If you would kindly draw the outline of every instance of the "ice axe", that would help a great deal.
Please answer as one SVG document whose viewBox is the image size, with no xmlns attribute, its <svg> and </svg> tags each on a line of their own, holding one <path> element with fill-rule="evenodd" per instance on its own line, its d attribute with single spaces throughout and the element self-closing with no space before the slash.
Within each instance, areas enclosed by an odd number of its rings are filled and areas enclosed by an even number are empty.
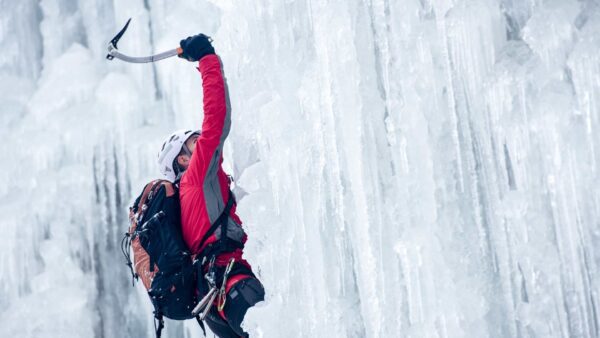
<svg viewBox="0 0 600 338">
<path fill-rule="evenodd" d="M 119 32 L 110 42 L 108 46 L 108 53 L 105 57 L 109 60 L 114 60 L 112 59 L 117 58 L 127 62 L 134 63 L 146 63 L 158 61 L 163 59 L 182 54 L 183 51 L 180 47 L 157 54 L 148 56 L 138 57 L 134 57 L 123 54 L 117 49 L 117 44 L 120 39 L 124 34 L 128 27 L 131 20 L 130 17 L 127 22 L 123 28 Z"/>
</svg>

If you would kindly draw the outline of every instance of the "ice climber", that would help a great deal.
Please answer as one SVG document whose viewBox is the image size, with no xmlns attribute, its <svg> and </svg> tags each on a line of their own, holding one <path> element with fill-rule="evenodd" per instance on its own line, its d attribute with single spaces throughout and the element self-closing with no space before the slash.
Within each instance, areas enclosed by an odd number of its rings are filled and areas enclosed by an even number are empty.
<svg viewBox="0 0 600 338">
<path fill-rule="evenodd" d="M 236 212 L 236 205 L 233 195 L 230 191 L 230 179 L 221 166 L 223 159 L 222 155 L 224 142 L 229 133 L 231 124 L 231 112 L 226 81 L 223 74 L 221 60 L 216 54 L 209 38 L 202 33 L 181 41 L 180 46 L 184 52 L 179 56 L 192 62 L 199 62 L 198 68 L 202 79 L 203 101 L 204 116 L 200 130 L 194 131 L 189 130 L 177 131 L 170 135 L 164 143 L 159 153 L 160 170 L 164 178 L 179 185 L 179 195 L 181 206 L 181 222 L 183 238 L 193 255 L 206 259 L 202 267 L 203 273 L 208 271 L 210 257 L 215 257 L 213 265 L 221 277 L 228 263 L 234 262 L 226 282 L 225 290 L 226 298 L 215 302 L 205 320 L 212 331 L 220 337 L 248 337 L 240 326 L 248 309 L 264 299 L 264 290 L 262 285 L 252 272 L 250 265 L 242 258 L 244 245 L 247 237 L 241 226 L 241 221 Z M 223 227 L 214 227 L 215 222 L 225 220 L 226 228 L 226 236 L 222 232 Z M 199 289 L 200 295 L 207 291 L 206 286 Z"/>
</svg>

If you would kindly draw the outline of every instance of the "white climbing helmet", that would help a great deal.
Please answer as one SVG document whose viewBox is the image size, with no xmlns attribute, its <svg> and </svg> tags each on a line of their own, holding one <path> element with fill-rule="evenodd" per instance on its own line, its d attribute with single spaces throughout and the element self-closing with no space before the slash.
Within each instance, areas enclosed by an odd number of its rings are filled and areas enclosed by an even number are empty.
<svg viewBox="0 0 600 338">
<path fill-rule="evenodd" d="M 158 162 L 161 174 L 162 174 L 163 178 L 173 183 L 177 178 L 177 172 L 173 165 L 176 158 L 184 147 L 189 152 L 184 145 L 186 140 L 193 135 L 199 135 L 200 131 L 185 130 L 183 129 L 173 132 L 164 142 L 161 149 L 158 154 Z"/>
</svg>

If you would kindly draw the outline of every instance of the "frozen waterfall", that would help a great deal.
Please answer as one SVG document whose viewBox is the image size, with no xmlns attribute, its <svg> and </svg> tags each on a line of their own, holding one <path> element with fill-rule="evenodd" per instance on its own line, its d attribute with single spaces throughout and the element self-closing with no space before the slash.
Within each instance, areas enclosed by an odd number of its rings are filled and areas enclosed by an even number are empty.
<svg viewBox="0 0 600 338">
<path fill-rule="evenodd" d="M 0 157 L 0 333 L 0 337 L 153 337 L 152 308 L 141 284 L 133 287 L 118 245 L 128 225 L 127 208 L 144 184 L 158 175 L 155 156 L 163 137 L 176 128 L 199 128 L 202 117 L 201 79 L 193 64 L 177 58 L 141 65 L 105 60 L 107 43 L 130 17 L 134 19 L 118 47 L 130 55 L 146 55 L 177 47 L 180 39 L 202 32 L 213 36 L 215 49 L 222 57 L 232 99 L 232 130 L 225 147 L 226 170 L 235 176 L 240 215 L 249 236 L 245 254 L 266 287 L 268 299 L 249 312 L 244 325 L 252 337 L 600 337 L 600 25 L 600 3 L 596 0 L 187 0 L 129 0 L 0 0 Z M 195 320 L 184 323 L 168 321 L 164 337 L 201 337 Z"/>
</svg>

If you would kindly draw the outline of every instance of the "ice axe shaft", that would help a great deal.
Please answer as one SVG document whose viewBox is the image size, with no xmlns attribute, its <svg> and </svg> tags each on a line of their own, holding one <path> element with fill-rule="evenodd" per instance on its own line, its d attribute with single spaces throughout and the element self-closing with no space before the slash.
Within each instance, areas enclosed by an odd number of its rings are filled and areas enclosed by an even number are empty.
<svg viewBox="0 0 600 338">
<path fill-rule="evenodd" d="M 136 57 L 126 55 L 118 51 L 119 50 L 111 45 L 108 46 L 109 54 L 107 55 L 107 59 L 111 60 L 115 58 L 128 62 L 133 63 L 146 63 L 158 61 L 167 58 L 178 55 L 182 53 L 182 49 L 180 47 L 157 54 L 148 56 Z"/>
<path fill-rule="evenodd" d="M 163 59 L 182 54 L 182 50 L 180 47 L 160 53 L 154 55 L 138 57 L 129 56 L 122 53 L 118 50 L 117 45 L 121 37 L 123 36 L 127 29 L 131 20 L 131 17 L 125 25 L 110 42 L 108 46 L 108 53 L 105 57 L 109 60 L 113 60 L 115 58 L 128 62 L 133 63 L 146 63 L 158 61 Z"/>
</svg>

